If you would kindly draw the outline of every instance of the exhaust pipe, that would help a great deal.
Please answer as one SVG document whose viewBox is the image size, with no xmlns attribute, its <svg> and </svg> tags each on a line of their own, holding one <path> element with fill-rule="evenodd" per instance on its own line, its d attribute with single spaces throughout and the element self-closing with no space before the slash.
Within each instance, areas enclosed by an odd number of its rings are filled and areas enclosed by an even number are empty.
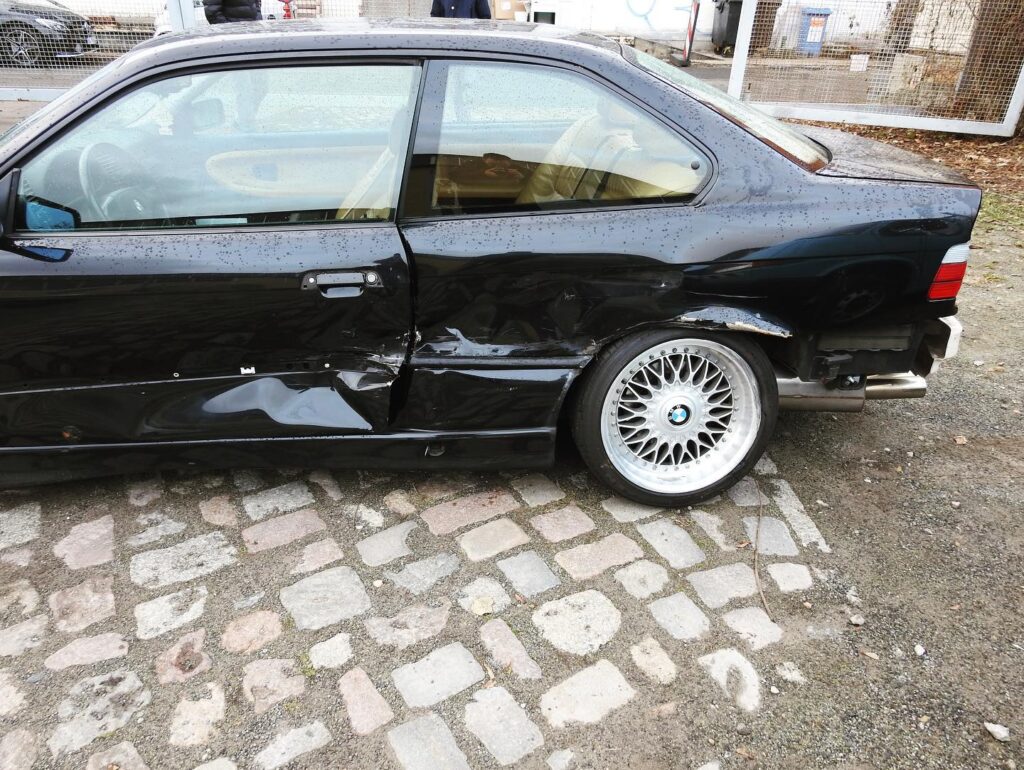
<svg viewBox="0 0 1024 770">
<path fill-rule="evenodd" d="M 872 375 L 866 378 L 866 383 L 852 388 L 831 387 L 817 381 L 807 382 L 778 369 L 776 370 L 780 409 L 800 411 L 855 412 L 863 411 L 866 400 L 902 399 L 924 397 L 927 392 L 927 382 L 923 377 L 910 373 L 886 375 Z"/>
</svg>

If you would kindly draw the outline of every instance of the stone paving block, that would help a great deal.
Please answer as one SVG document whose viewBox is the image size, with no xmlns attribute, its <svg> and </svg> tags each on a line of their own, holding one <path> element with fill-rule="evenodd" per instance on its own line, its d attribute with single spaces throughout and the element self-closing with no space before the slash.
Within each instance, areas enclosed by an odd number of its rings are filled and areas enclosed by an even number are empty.
<svg viewBox="0 0 1024 770">
<path fill-rule="evenodd" d="M 688 575 L 687 579 L 697 592 L 699 597 L 709 608 L 716 609 L 723 607 L 734 599 L 751 597 L 757 592 L 756 581 L 753 571 L 746 563 L 739 562 Z"/>
<path fill-rule="evenodd" d="M 85 770 L 109 770 L 113 767 L 117 770 L 150 770 L 148 766 L 138 752 L 135 746 L 129 742 L 122 742 L 104 751 L 93 754 L 87 760 Z"/>
<path fill-rule="evenodd" d="M 226 703 L 223 688 L 219 683 L 212 682 L 205 685 L 206 695 L 196 700 L 185 698 L 179 701 L 171 718 L 170 733 L 168 741 L 172 746 L 199 746 L 208 743 L 213 736 L 217 723 L 224 719 Z"/>
<path fill-rule="evenodd" d="M 704 561 L 706 557 L 702 549 L 697 545 L 686 531 L 668 519 L 663 518 L 635 525 L 637 530 L 662 558 L 666 560 L 673 569 L 686 569 Z"/>
<path fill-rule="evenodd" d="M 33 767 L 37 758 L 39 749 L 38 740 L 35 734 L 25 728 L 18 728 L 6 733 L 0 740 L 0 770 L 20 770 Z"/>
<path fill-rule="evenodd" d="M 181 683 L 209 670 L 212 664 L 211 658 L 203 650 L 207 630 L 201 629 L 184 635 L 170 648 L 155 658 L 155 669 L 158 681 L 160 684 Z"/>
<path fill-rule="evenodd" d="M 613 574 L 615 578 L 632 597 L 639 599 L 645 599 L 659 592 L 667 585 L 669 578 L 667 570 L 659 564 L 645 560 L 641 560 L 620 569 Z"/>
<path fill-rule="evenodd" d="M 358 542 L 356 548 L 365 564 L 372 567 L 382 566 L 396 560 L 413 554 L 406 544 L 406 540 L 411 532 L 418 527 L 418 523 L 414 521 L 406 521 L 371 536 Z"/>
<path fill-rule="evenodd" d="M 27 580 L 23 579 L 8 584 L 0 588 L 0 614 L 5 613 L 17 604 L 20 608 L 20 616 L 30 616 L 38 607 L 40 603 L 40 595 Z"/>
<path fill-rule="evenodd" d="M 563 749 L 551 753 L 547 759 L 546 763 L 551 770 L 569 770 L 575 757 L 574 752 L 567 749 Z"/>
<path fill-rule="evenodd" d="M 46 615 L 40 614 L 22 622 L 0 630 L 0 657 L 16 657 L 42 644 L 45 640 L 46 631 L 49 619 Z"/>
<path fill-rule="evenodd" d="M 293 659 L 260 659 L 245 665 L 242 686 L 243 693 L 248 701 L 253 704 L 255 715 L 262 714 L 281 701 L 302 695 L 305 689 L 305 678 L 298 670 Z"/>
<path fill-rule="evenodd" d="M 219 530 L 168 547 L 143 552 L 132 557 L 129 571 L 132 582 L 144 587 L 153 589 L 191 580 L 208 575 L 232 564 L 236 561 L 237 550 Z"/>
<path fill-rule="evenodd" d="M 802 546 L 815 545 L 822 553 L 832 553 L 831 549 L 827 544 L 818 528 L 807 514 L 801 502 L 787 481 L 783 479 L 770 479 L 775 489 L 773 498 L 800 542 Z"/>
<path fill-rule="evenodd" d="M 204 501 L 201 501 L 199 505 L 201 515 L 204 521 L 214 526 L 234 528 L 238 526 L 238 512 L 229 495 L 219 495 Z"/>
<path fill-rule="evenodd" d="M 332 736 L 327 727 L 319 720 L 300 727 L 291 729 L 275 737 L 268 746 L 255 756 L 255 766 L 261 770 L 275 770 L 292 762 L 301 756 L 318 750 L 330 743 Z"/>
<path fill-rule="evenodd" d="M 311 472 L 308 477 L 310 482 L 317 485 L 332 501 L 336 502 L 343 499 L 343 494 L 337 480 L 331 472 L 325 469 L 319 469 Z"/>
<path fill-rule="evenodd" d="M 755 465 L 754 471 L 756 475 L 766 476 L 777 475 L 778 471 L 776 465 L 767 454 L 763 454 L 759 459 Z"/>
<path fill-rule="evenodd" d="M 98 622 L 114 616 L 115 612 L 115 601 L 112 589 L 114 578 L 108 576 L 90 578 L 75 586 L 55 592 L 49 596 L 48 603 L 54 619 L 54 625 L 60 631 L 67 633 L 76 633 Z"/>
<path fill-rule="evenodd" d="M 756 711 L 760 705 L 760 682 L 756 671 L 750 662 L 738 651 L 732 648 L 725 648 L 699 658 L 698 663 L 720 687 L 724 695 L 734 701 L 738 707 L 749 712 Z"/>
<path fill-rule="evenodd" d="M 726 491 L 728 495 L 735 505 L 742 507 L 751 507 L 769 504 L 769 499 L 760 489 L 756 481 L 749 476 L 742 479 Z"/>
<path fill-rule="evenodd" d="M 484 524 L 458 536 L 457 541 L 469 560 L 475 562 L 481 561 L 518 547 L 529 542 L 530 538 L 517 524 L 507 518 L 502 518 Z"/>
<path fill-rule="evenodd" d="M 575 580 L 585 580 L 595 577 L 608 569 L 629 563 L 644 556 L 642 549 L 631 539 L 620 533 L 614 533 L 592 543 L 584 544 L 556 553 L 554 560 Z"/>
<path fill-rule="evenodd" d="M 315 501 L 305 482 L 301 481 L 295 481 L 283 485 L 245 496 L 242 501 L 245 512 L 253 521 L 258 521 L 271 516 L 290 512 L 295 510 L 313 505 Z"/>
<path fill-rule="evenodd" d="M 464 609 L 476 615 L 481 616 L 498 613 L 508 608 L 511 604 L 511 599 L 500 583 L 489 577 L 480 577 L 461 589 L 457 598 L 459 605 Z"/>
<path fill-rule="evenodd" d="M 70 688 L 67 695 L 57 706 L 58 725 L 47 742 L 55 760 L 82 748 L 100 736 L 112 733 L 128 724 L 134 715 L 150 703 L 151 695 L 134 672 L 127 669 L 119 670 L 81 679 Z"/>
<path fill-rule="evenodd" d="M 107 633 L 94 636 L 76 639 L 50 655 L 44 662 L 44 666 L 50 670 L 59 671 L 73 666 L 88 665 L 125 656 L 128 652 L 128 644 L 123 635 L 116 633 Z"/>
<path fill-rule="evenodd" d="M 339 679 L 339 691 L 343 699 L 353 732 L 357 735 L 368 735 L 389 722 L 394 718 L 394 714 L 388 703 L 380 694 L 367 674 L 362 668 L 356 667 L 347 672 Z"/>
<path fill-rule="evenodd" d="M 352 656 L 351 638 L 349 634 L 343 632 L 312 646 L 309 651 L 309 658 L 312 665 L 317 669 L 338 668 L 344 665 Z"/>
<path fill-rule="evenodd" d="M 736 544 L 730 540 L 731 539 L 722 532 L 722 527 L 724 523 L 721 517 L 699 510 L 694 510 L 689 513 L 689 515 L 705 533 L 722 551 L 729 552 L 734 552 L 736 549 Z"/>
<path fill-rule="evenodd" d="M 676 679 L 677 667 L 656 639 L 647 636 L 639 643 L 630 647 L 630 654 L 637 667 L 651 680 L 663 685 L 669 684 Z"/>
<path fill-rule="evenodd" d="M 723 621 L 734 631 L 746 640 L 752 650 L 759 650 L 782 639 L 783 629 L 774 623 L 763 609 L 759 607 L 748 607 L 730 611 L 722 616 Z"/>
<path fill-rule="evenodd" d="M 186 523 L 170 518 L 159 510 L 138 516 L 135 523 L 145 528 L 141 531 L 125 539 L 125 545 L 131 548 L 137 548 L 155 543 L 165 538 L 178 534 L 186 529 Z"/>
<path fill-rule="evenodd" d="M 810 571 L 805 565 L 785 562 L 769 564 L 767 570 L 781 592 L 787 593 L 810 590 L 813 586 L 813 581 Z"/>
<path fill-rule="evenodd" d="M 286 545 L 323 530 L 327 527 L 314 510 L 307 509 L 261 521 L 243 530 L 242 537 L 247 549 L 251 554 Z"/>
<path fill-rule="evenodd" d="M 591 531 L 595 528 L 595 523 L 575 503 L 557 510 L 535 516 L 530 521 L 531 525 L 549 542 L 560 542 L 574 538 Z"/>
<path fill-rule="evenodd" d="M 758 552 L 764 556 L 799 556 L 799 549 L 793 540 L 785 523 L 778 518 L 762 516 L 758 527 L 758 517 L 745 517 L 743 521 L 748 539 L 752 544 L 756 543 Z"/>
<path fill-rule="evenodd" d="M 710 622 L 706 616 L 689 597 L 681 592 L 651 602 L 648 607 L 658 624 L 673 638 L 686 641 L 692 641 L 700 638 L 710 630 Z"/>
<path fill-rule="evenodd" d="M 617 522 L 626 523 L 638 521 L 663 512 L 665 509 L 639 504 L 617 496 L 602 501 L 601 505 Z"/>
<path fill-rule="evenodd" d="M 25 706 L 26 698 L 24 694 L 18 687 L 13 673 L 5 669 L 0 669 L 0 716 L 5 717 L 13 716 Z"/>
<path fill-rule="evenodd" d="M 261 610 L 242 616 L 231 621 L 225 628 L 220 641 L 222 648 L 230 652 L 244 654 L 251 654 L 261 649 L 281 635 L 283 629 L 280 617 L 276 612 Z"/>
<path fill-rule="evenodd" d="M 162 479 L 155 477 L 129 482 L 127 490 L 129 503 L 134 506 L 143 507 L 152 503 L 161 498 L 163 494 L 163 488 Z"/>
<path fill-rule="evenodd" d="M 471 770 L 465 755 L 459 748 L 449 728 L 440 717 L 432 712 L 411 720 L 390 730 L 387 735 L 388 741 L 399 763 L 404 770 Z"/>
<path fill-rule="evenodd" d="M 26 547 L 10 549 L 0 553 L 0 564 L 8 565 L 18 567 L 26 567 L 31 563 L 34 552 L 32 548 Z"/>
<path fill-rule="evenodd" d="M 577 655 L 585 655 L 594 652 L 613 638 L 621 623 L 621 613 L 603 593 L 592 589 L 547 602 L 541 606 L 532 614 L 532 619 L 544 638 L 557 649 Z"/>
<path fill-rule="evenodd" d="M 612 712 L 629 702 L 637 694 L 614 664 L 602 659 L 574 674 L 545 692 L 540 698 L 540 711 L 554 728 L 562 728 L 572 724 L 595 724 Z"/>
<path fill-rule="evenodd" d="M 205 763 L 194 768 L 194 770 L 238 770 L 237 765 L 229 759 L 221 757 Z"/>
<path fill-rule="evenodd" d="M 67 535 L 53 546 L 53 552 L 56 557 L 62 560 L 69 569 L 75 570 L 105 564 L 113 559 L 113 534 L 114 524 L 112 516 L 108 515 L 95 520 L 73 526 Z"/>
<path fill-rule="evenodd" d="M 544 739 L 537 725 L 531 721 L 523 709 L 505 688 L 497 686 L 492 688 L 477 690 L 465 708 L 465 723 L 468 731 L 477 737 L 500 765 L 505 766 L 516 763 L 543 745 Z"/>
<path fill-rule="evenodd" d="M 318 570 L 342 558 L 344 553 L 336 541 L 332 538 L 327 538 L 305 546 L 297 562 L 290 572 L 293 576 Z"/>
<path fill-rule="evenodd" d="M 516 592 L 525 597 L 530 598 L 544 592 L 561 584 L 559 579 L 535 551 L 527 551 L 496 562 L 498 567 L 510 582 Z"/>
<path fill-rule="evenodd" d="M 521 679 L 538 679 L 542 677 L 542 672 L 538 664 L 533 660 L 524 646 L 504 620 L 494 619 L 484 624 L 480 629 L 481 641 L 490 654 L 495 664 L 500 668 L 509 670 Z"/>
<path fill-rule="evenodd" d="M 376 529 L 383 526 L 385 517 L 383 512 L 363 503 L 358 503 L 341 506 L 341 511 L 343 515 L 357 521 L 356 530 L 362 530 L 366 525 Z"/>
<path fill-rule="evenodd" d="M 435 650 L 419 660 L 399 667 L 391 673 L 396 687 L 410 708 L 430 707 L 481 681 L 485 673 L 472 655 L 462 644 L 455 642 Z"/>
<path fill-rule="evenodd" d="M 136 635 L 142 640 L 154 638 L 197 619 L 203 614 L 208 593 L 205 585 L 186 589 L 135 605 L 134 611 L 137 627 Z"/>
<path fill-rule="evenodd" d="M 417 508 L 410 499 L 409 494 L 406 490 L 399 489 L 391 492 L 384 496 L 383 501 L 385 505 L 391 512 L 403 517 L 414 515 L 417 511 Z"/>
<path fill-rule="evenodd" d="M 410 563 L 397 572 L 385 571 L 385 576 L 398 586 L 416 595 L 426 592 L 441 580 L 454 573 L 460 567 L 460 560 L 454 555 L 446 552 L 442 552 L 434 556 Z"/>
<path fill-rule="evenodd" d="M 279 596 L 282 604 L 300 629 L 315 630 L 363 614 L 371 608 L 371 602 L 357 573 L 349 567 L 341 566 L 316 573 L 280 590 Z"/>
<path fill-rule="evenodd" d="M 556 483 L 543 474 L 535 473 L 511 480 L 511 485 L 529 507 L 539 507 L 564 498 L 565 494 Z"/>
<path fill-rule="evenodd" d="M 421 512 L 420 516 L 434 535 L 447 535 L 465 527 L 507 514 L 521 506 L 510 493 L 500 490 L 492 490 L 475 494 L 433 506 Z"/>
<path fill-rule="evenodd" d="M 450 601 L 442 600 L 439 606 L 415 605 L 405 608 L 391 618 L 379 617 L 369 618 L 364 621 L 368 633 L 380 646 L 389 646 L 402 650 L 419 642 L 440 634 L 446 626 L 451 606 Z"/>
<path fill-rule="evenodd" d="M 264 486 L 264 482 L 257 471 L 250 469 L 235 469 L 231 471 L 232 480 L 235 486 L 240 492 L 247 493 L 255 491 Z"/>
<path fill-rule="evenodd" d="M 38 537 L 41 523 L 41 504 L 32 502 L 24 504 L 0 513 L 0 550 L 14 546 L 23 545 L 32 541 Z"/>
</svg>

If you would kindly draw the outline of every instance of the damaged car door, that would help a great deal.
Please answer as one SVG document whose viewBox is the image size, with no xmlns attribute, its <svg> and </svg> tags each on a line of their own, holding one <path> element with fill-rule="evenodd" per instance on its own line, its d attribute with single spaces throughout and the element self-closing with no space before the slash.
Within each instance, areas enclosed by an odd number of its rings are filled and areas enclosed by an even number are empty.
<svg viewBox="0 0 1024 770">
<path fill-rule="evenodd" d="M 370 433 L 387 423 L 392 385 L 406 356 L 412 324 L 408 261 L 394 221 L 422 68 L 415 62 L 358 60 L 354 63 L 258 67 L 235 64 L 216 70 L 173 75 L 125 89 L 83 118 L 76 117 L 30 151 L 4 183 L 12 214 L 0 247 L 0 417 L 7 447 L 106 444 L 133 441 L 175 441 L 302 437 Z"/>
</svg>

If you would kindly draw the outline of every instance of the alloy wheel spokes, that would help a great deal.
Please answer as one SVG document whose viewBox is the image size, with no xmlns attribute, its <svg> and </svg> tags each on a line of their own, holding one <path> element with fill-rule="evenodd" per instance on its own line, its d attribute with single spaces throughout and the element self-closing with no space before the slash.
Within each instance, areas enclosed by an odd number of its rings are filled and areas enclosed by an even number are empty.
<svg viewBox="0 0 1024 770">
<path fill-rule="evenodd" d="M 680 466 L 700 459 L 720 445 L 729 428 L 734 408 L 732 387 L 724 371 L 710 359 L 699 354 L 670 352 L 646 361 L 632 374 L 622 388 L 616 404 L 615 417 L 619 437 L 631 453 L 641 461 L 663 467 Z M 656 405 L 676 393 L 685 394 L 686 398 L 699 401 L 690 409 L 695 421 L 684 430 L 672 430 Z"/>
</svg>

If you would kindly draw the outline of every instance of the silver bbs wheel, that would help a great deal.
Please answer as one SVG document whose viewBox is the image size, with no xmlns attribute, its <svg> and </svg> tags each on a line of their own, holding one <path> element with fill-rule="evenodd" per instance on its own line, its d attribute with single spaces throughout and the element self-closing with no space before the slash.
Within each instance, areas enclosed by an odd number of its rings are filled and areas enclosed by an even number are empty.
<svg viewBox="0 0 1024 770">
<path fill-rule="evenodd" d="M 737 352 L 714 341 L 694 338 L 674 340 L 656 345 L 633 359 L 617 376 L 605 396 L 601 417 L 601 434 L 607 456 L 619 473 L 632 483 L 653 493 L 683 494 L 705 488 L 724 478 L 743 463 L 757 438 L 763 417 L 757 380 L 749 364 Z"/>
</svg>

